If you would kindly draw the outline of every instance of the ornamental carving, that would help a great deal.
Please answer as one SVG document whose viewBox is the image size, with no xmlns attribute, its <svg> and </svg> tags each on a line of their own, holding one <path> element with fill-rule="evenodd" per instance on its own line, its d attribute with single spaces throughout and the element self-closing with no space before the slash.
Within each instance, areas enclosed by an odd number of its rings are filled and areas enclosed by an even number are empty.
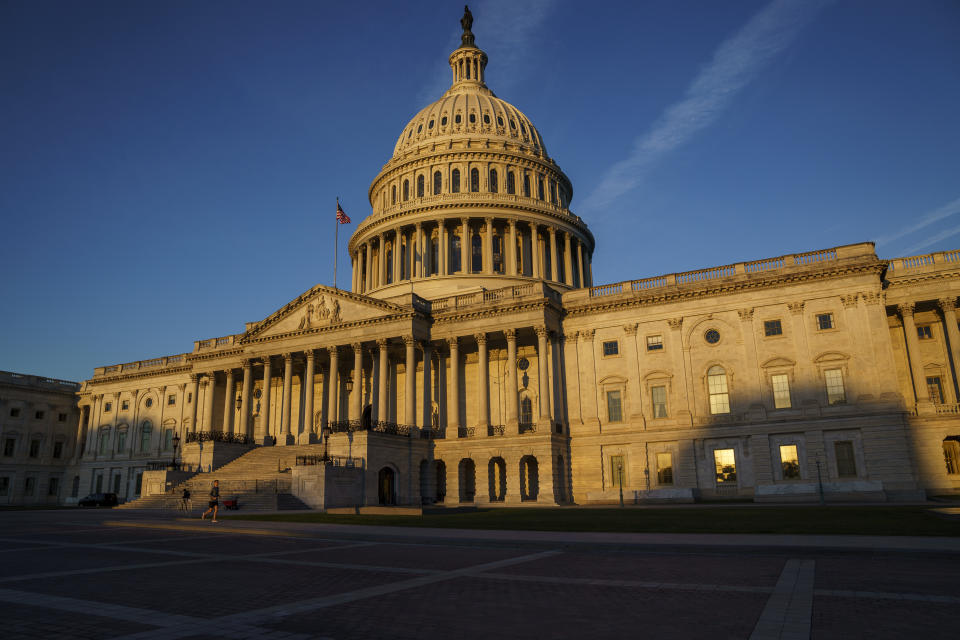
<svg viewBox="0 0 960 640">
<path fill-rule="evenodd" d="M 956 307 L 956 300 L 955 296 L 950 298 L 942 298 L 938 300 L 938 304 L 943 311 L 955 311 Z"/>
<path fill-rule="evenodd" d="M 578 332 L 573 330 L 572 332 L 565 334 L 564 338 L 567 343 L 572 343 L 577 341 L 578 337 Z"/>
<path fill-rule="evenodd" d="M 852 308 L 856 306 L 857 302 L 858 294 L 848 294 L 846 295 L 841 295 L 840 297 L 841 301 L 845 308 Z"/>
<path fill-rule="evenodd" d="M 743 309 L 739 309 L 738 312 L 741 321 L 745 321 L 752 320 L 754 313 L 754 308 L 745 308 Z"/>
<path fill-rule="evenodd" d="M 861 292 L 860 294 L 865 304 L 870 305 L 874 305 L 879 304 L 882 300 L 884 294 L 880 292 Z"/>
<path fill-rule="evenodd" d="M 909 317 L 913 317 L 915 307 L 915 303 L 911 302 L 908 302 L 897 305 L 898 310 L 903 318 Z"/>
<path fill-rule="evenodd" d="M 666 320 L 670 328 L 674 330 L 681 330 L 683 322 L 683 317 L 677 318 L 671 318 Z"/>
<path fill-rule="evenodd" d="M 479 333 L 474 335 L 475 340 L 477 341 L 478 345 L 485 345 L 487 341 L 487 337 L 486 333 Z"/>
<path fill-rule="evenodd" d="M 798 302 L 793 302 L 787 303 L 788 308 L 791 313 L 796 315 L 802 313 L 804 309 L 805 303 L 803 300 Z"/>
<path fill-rule="evenodd" d="M 595 333 L 595 329 L 586 329 L 579 331 L 579 336 L 585 341 L 592 342 L 594 338 Z"/>
<path fill-rule="evenodd" d="M 511 328 L 510 329 L 506 329 L 504 330 L 504 334 L 508 341 L 517 339 L 516 338 L 516 330 Z"/>
<path fill-rule="evenodd" d="M 329 307 L 324 295 L 320 295 L 315 303 L 312 302 L 307 305 L 298 328 L 300 330 L 313 327 L 326 326 L 342 322 L 340 311 L 341 311 L 339 301 L 334 297 Z"/>
<path fill-rule="evenodd" d="M 623 330 L 627 336 L 636 336 L 638 327 L 638 323 L 631 323 L 623 326 Z"/>
</svg>

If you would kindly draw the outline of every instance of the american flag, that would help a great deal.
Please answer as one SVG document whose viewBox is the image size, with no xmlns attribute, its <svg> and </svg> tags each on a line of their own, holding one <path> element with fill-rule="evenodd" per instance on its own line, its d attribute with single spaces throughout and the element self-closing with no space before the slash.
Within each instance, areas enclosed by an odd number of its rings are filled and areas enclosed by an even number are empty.
<svg viewBox="0 0 960 640">
<path fill-rule="evenodd" d="M 345 214 L 338 201 L 337 203 L 336 217 L 339 224 L 347 224 L 351 223 L 350 218 Z"/>
</svg>

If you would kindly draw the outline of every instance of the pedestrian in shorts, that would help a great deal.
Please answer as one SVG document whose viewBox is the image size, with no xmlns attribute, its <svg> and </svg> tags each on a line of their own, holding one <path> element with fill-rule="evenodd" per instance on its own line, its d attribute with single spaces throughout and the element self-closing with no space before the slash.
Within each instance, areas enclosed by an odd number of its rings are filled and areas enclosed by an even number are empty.
<svg viewBox="0 0 960 640">
<path fill-rule="evenodd" d="M 209 508 L 202 514 L 201 519 L 205 519 L 205 516 L 213 511 L 212 522 L 216 523 L 219 503 L 219 480 L 214 480 L 210 493 Z"/>
</svg>

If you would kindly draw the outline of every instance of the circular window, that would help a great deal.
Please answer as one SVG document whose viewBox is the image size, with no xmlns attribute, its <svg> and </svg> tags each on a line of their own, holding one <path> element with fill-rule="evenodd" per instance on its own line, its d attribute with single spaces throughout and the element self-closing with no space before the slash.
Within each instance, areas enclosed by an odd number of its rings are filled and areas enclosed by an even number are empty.
<svg viewBox="0 0 960 640">
<path fill-rule="evenodd" d="M 260 399 L 262 395 L 262 393 L 261 389 L 256 389 L 253 394 L 256 399 Z"/>
<path fill-rule="evenodd" d="M 525 358 L 520 358 L 518 361 L 517 365 L 518 369 L 522 371 L 526 371 L 529 367 L 529 361 Z"/>
<path fill-rule="evenodd" d="M 428 124 L 428 129 L 432 129 L 434 125 L 434 120 L 430 120 Z"/>
<path fill-rule="evenodd" d="M 490 124 L 490 118 L 488 114 L 484 114 L 483 119 L 484 123 L 486 124 Z"/>
<path fill-rule="evenodd" d="M 709 329 L 704 335 L 705 340 L 710 344 L 714 344 L 718 343 L 720 339 L 720 335 L 718 331 L 714 329 Z"/>
<path fill-rule="evenodd" d="M 476 116 L 473 112 L 469 115 L 469 119 L 470 123 L 475 123 L 476 121 Z"/>
<path fill-rule="evenodd" d="M 418 127 L 417 132 L 418 134 L 422 132 L 422 125 L 421 123 Z"/>
<path fill-rule="evenodd" d="M 152 406 L 153 402 L 152 398 L 147 398 L 145 402 L 145 406 L 148 407 L 148 408 Z"/>
<path fill-rule="evenodd" d="M 445 115 L 441 120 L 441 126 L 446 126 L 448 121 L 447 117 Z"/>
<path fill-rule="evenodd" d="M 462 119 L 460 114 L 457 114 L 455 117 L 455 123 L 460 124 Z"/>
<path fill-rule="evenodd" d="M 502 117 L 499 117 L 498 115 L 497 119 L 498 125 L 502 127 L 504 124 Z"/>
</svg>

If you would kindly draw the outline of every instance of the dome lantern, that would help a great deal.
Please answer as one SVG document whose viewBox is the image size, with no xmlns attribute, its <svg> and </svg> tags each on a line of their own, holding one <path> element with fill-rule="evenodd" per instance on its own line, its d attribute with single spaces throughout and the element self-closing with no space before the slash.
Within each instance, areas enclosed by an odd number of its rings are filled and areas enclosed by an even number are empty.
<svg viewBox="0 0 960 640">
<path fill-rule="evenodd" d="M 461 46 L 450 55 L 449 61 L 452 71 L 452 85 L 446 95 L 461 90 L 490 93 L 484 82 L 485 69 L 488 59 L 486 54 L 480 49 L 476 47 L 474 35 L 471 30 L 473 19 L 468 6 L 465 6 L 465 12 L 461 22 L 464 31 L 461 38 Z"/>
</svg>

